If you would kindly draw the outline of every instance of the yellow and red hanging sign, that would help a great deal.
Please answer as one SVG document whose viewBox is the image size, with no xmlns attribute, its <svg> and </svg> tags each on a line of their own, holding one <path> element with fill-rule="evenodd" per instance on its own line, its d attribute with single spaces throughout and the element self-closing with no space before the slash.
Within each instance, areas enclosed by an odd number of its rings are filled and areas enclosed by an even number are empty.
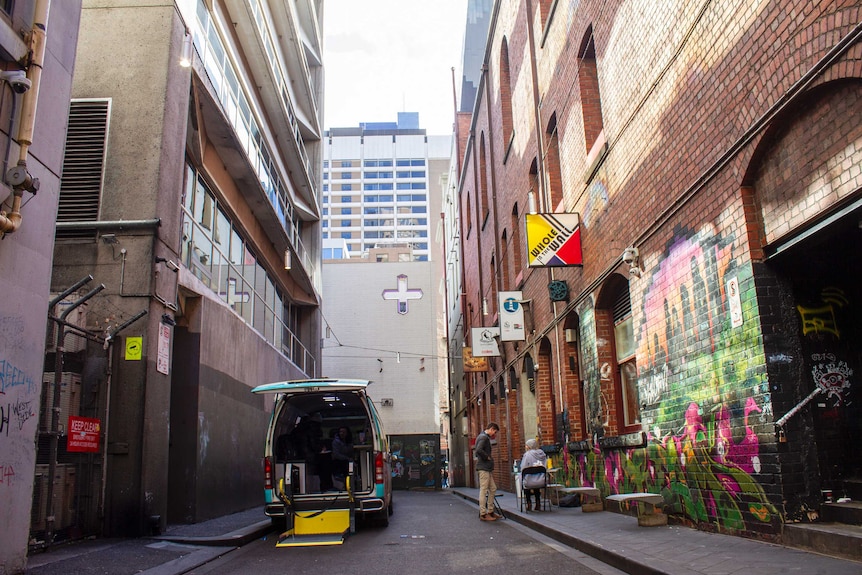
<svg viewBox="0 0 862 575">
<path fill-rule="evenodd" d="M 579 219 L 579 213 L 546 213 L 544 214 L 526 214 L 526 232 L 528 248 L 528 266 L 533 267 L 548 267 L 579 266 L 583 265 Z"/>
</svg>

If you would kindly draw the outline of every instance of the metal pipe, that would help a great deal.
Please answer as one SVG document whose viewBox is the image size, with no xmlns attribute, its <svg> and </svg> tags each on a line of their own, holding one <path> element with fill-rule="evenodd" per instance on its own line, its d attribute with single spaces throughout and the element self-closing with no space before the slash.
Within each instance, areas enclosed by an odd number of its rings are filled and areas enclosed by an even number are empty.
<svg viewBox="0 0 862 575">
<path fill-rule="evenodd" d="M 61 382 L 62 376 L 65 330 L 62 324 L 58 324 L 55 352 L 55 365 L 51 414 L 51 426 L 49 432 L 49 468 L 48 472 L 46 529 L 45 546 L 51 545 L 53 539 L 55 519 L 54 488 L 54 476 L 56 471 L 58 446 L 60 406 L 61 402 Z M 70 313 L 105 288 L 105 284 L 101 284 L 73 303 L 59 315 L 59 320 L 64 322 Z"/>
<path fill-rule="evenodd" d="M 34 21 L 28 37 L 31 59 L 28 66 L 27 77 L 31 83 L 31 89 L 24 95 L 17 139 L 20 145 L 19 154 L 19 165 L 26 165 L 27 154 L 32 143 L 37 106 L 46 45 L 46 33 L 51 0 L 37 0 L 34 9 Z"/>
<path fill-rule="evenodd" d="M 130 229 L 141 229 L 160 226 L 160 218 L 145 220 L 123 220 L 101 221 L 92 221 L 56 222 L 56 229 L 61 230 L 69 230 L 92 229 L 100 230 L 111 229 L 123 230 Z"/>
<path fill-rule="evenodd" d="M 27 77 L 32 87 L 24 94 L 17 139 L 19 146 L 19 159 L 16 166 L 4 174 L 7 182 L 13 185 L 13 203 L 10 213 L 0 212 L 0 236 L 17 231 L 21 226 L 23 218 L 21 214 L 22 197 L 25 190 L 35 194 L 39 187 L 39 180 L 28 173 L 26 159 L 32 141 L 46 44 L 46 34 L 50 0 L 37 0 L 35 4 L 33 24 L 27 38 L 30 57 L 27 67 Z"/>
<path fill-rule="evenodd" d="M 76 283 L 54 298 L 49 302 L 49 308 L 52 308 L 58 303 L 64 299 L 69 295 L 82 287 L 87 283 L 93 280 L 93 275 L 87 275 Z"/>
</svg>

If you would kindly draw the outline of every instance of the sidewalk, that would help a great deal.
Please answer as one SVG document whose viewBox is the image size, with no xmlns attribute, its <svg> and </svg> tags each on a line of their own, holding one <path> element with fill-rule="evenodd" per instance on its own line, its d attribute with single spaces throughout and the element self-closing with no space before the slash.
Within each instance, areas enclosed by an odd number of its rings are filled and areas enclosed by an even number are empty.
<svg viewBox="0 0 862 575">
<path fill-rule="evenodd" d="M 796 549 L 734 536 L 710 533 L 683 526 L 639 527 L 636 518 L 609 511 L 583 513 L 580 508 L 566 508 L 552 507 L 552 511 L 525 513 L 519 512 L 517 499 L 513 493 L 498 491 L 498 502 L 508 521 L 515 521 L 631 575 L 776 575 L 800 573 L 807 575 L 861 575 L 862 563 L 840 559 Z M 452 489 L 453 493 L 473 502 L 478 502 L 478 489 L 457 487 Z M 477 529 L 482 527 L 477 520 Z"/>
<path fill-rule="evenodd" d="M 58 545 L 45 552 L 32 555 L 28 558 L 27 575 L 70 575 L 79 574 L 126 575 L 179 575 L 215 559 L 256 539 L 274 534 L 270 520 L 264 515 L 261 506 L 249 510 L 194 524 L 169 526 L 165 534 L 158 537 L 127 539 L 97 539 L 65 545 Z"/>
</svg>

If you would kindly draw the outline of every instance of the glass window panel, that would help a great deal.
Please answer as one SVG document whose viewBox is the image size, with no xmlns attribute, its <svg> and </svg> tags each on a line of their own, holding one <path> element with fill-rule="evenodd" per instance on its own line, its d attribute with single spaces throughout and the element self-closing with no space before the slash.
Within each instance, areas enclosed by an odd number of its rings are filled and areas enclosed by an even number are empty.
<svg viewBox="0 0 862 575">
<path fill-rule="evenodd" d="M 244 247 L 244 252 L 242 270 L 243 277 L 250 282 L 250 285 L 254 285 L 254 281 L 256 264 L 256 260 L 253 254 L 249 251 L 247 247 Z"/>
<path fill-rule="evenodd" d="M 190 264 L 193 271 L 207 286 L 211 286 L 210 281 L 211 276 L 212 246 L 210 239 L 201 229 L 196 227 L 193 232 L 193 248 L 190 257 Z"/>
<path fill-rule="evenodd" d="M 623 397 L 624 417 L 626 426 L 635 424 L 640 421 L 639 395 L 637 381 L 636 365 L 634 359 L 620 365 L 620 369 Z"/>
<path fill-rule="evenodd" d="M 213 240 L 218 245 L 222 252 L 228 253 L 229 249 L 230 236 L 231 232 L 231 226 L 226 214 L 219 208 L 216 215 L 216 225 L 213 234 Z"/>
<path fill-rule="evenodd" d="M 264 334 L 265 332 L 265 322 L 266 310 L 262 300 L 256 292 L 253 297 L 254 302 L 253 317 L 253 326 L 259 333 Z"/>
<path fill-rule="evenodd" d="M 187 214 L 183 214 L 182 228 L 181 251 L 181 261 L 186 267 L 190 267 L 189 260 L 190 247 L 192 236 L 192 224 Z"/>
<path fill-rule="evenodd" d="M 183 206 L 191 212 L 193 208 L 194 198 L 195 194 L 196 178 L 193 167 L 187 165 L 186 172 L 186 184 L 183 196 Z"/>
<path fill-rule="evenodd" d="M 619 363 L 635 354 L 635 344 L 633 330 L 633 324 L 632 315 L 617 323 L 614 328 L 616 348 L 617 360 Z"/>
<path fill-rule="evenodd" d="M 262 298 L 265 297 L 266 289 L 266 285 L 268 278 L 265 270 L 261 264 L 257 263 L 255 267 L 255 271 L 254 288 L 258 296 Z"/>
<path fill-rule="evenodd" d="M 281 293 L 276 293 L 275 301 L 273 310 L 275 321 L 273 337 L 273 344 L 275 348 L 281 350 L 281 344 L 283 336 L 283 299 Z"/>
<path fill-rule="evenodd" d="M 231 232 L 230 257 L 230 263 L 236 266 L 242 265 L 243 261 L 243 243 L 241 238 L 236 230 L 232 229 Z"/>
<path fill-rule="evenodd" d="M 203 218 L 203 212 L 205 200 L 207 194 L 206 189 L 202 183 L 196 180 L 194 192 L 193 209 L 193 214 L 195 221 L 200 222 Z"/>
<path fill-rule="evenodd" d="M 243 278 L 233 278 L 234 287 L 232 289 L 234 302 L 233 307 L 239 313 L 246 323 L 251 325 L 253 320 L 254 299 L 251 291 Z"/>
</svg>

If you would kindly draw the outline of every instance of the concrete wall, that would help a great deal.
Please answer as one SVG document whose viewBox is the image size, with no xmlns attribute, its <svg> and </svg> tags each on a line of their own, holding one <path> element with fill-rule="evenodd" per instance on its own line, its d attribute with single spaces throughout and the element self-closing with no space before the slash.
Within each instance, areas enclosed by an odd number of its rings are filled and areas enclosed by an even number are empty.
<svg viewBox="0 0 862 575">
<path fill-rule="evenodd" d="M 433 262 L 346 262 L 340 263 L 327 263 L 323 268 L 324 301 L 323 314 L 332 334 L 325 342 L 323 374 L 329 377 L 363 378 L 373 380 L 367 391 L 377 406 L 388 434 L 418 434 L 439 433 L 439 379 L 447 376 L 438 369 L 437 348 L 444 332 L 438 321 L 441 312 L 437 287 L 432 281 Z M 422 298 L 409 300 L 407 314 L 398 314 L 396 301 L 383 299 L 383 290 L 395 290 L 400 274 L 407 275 L 407 290 L 422 290 Z M 391 407 L 381 405 L 382 398 L 392 398 L 394 403 Z"/>
<path fill-rule="evenodd" d="M 22 571 L 26 561 L 35 461 L 34 441 L 38 422 L 48 306 L 53 240 L 52 230 L 56 212 L 71 81 L 75 66 L 75 49 L 81 5 L 80 1 L 54 2 L 50 13 L 45 56 L 32 145 L 27 160 L 27 168 L 41 183 L 40 193 L 34 198 L 25 192 L 22 225 L 15 233 L 9 234 L 0 243 L 0 336 L 0 428 L 0 530 L 4 534 L 0 541 L 0 572 L 13 573 Z M 12 97 L 5 83 L 2 87 L 3 105 L 0 114 L 0 131 L 5 140 L 18 134 L 8 134 Z M 32 25 L 33 1 L 16 2 L 14 31 Z M 0 201 L 5 204 L 11 190 L 4 184 L 0 189 Z M 21 113 L 22 98 L 17 97 L 16 116 Z M 17 160 L 17 146 L 11 145 L 12 160 Z"/>
</svg>

